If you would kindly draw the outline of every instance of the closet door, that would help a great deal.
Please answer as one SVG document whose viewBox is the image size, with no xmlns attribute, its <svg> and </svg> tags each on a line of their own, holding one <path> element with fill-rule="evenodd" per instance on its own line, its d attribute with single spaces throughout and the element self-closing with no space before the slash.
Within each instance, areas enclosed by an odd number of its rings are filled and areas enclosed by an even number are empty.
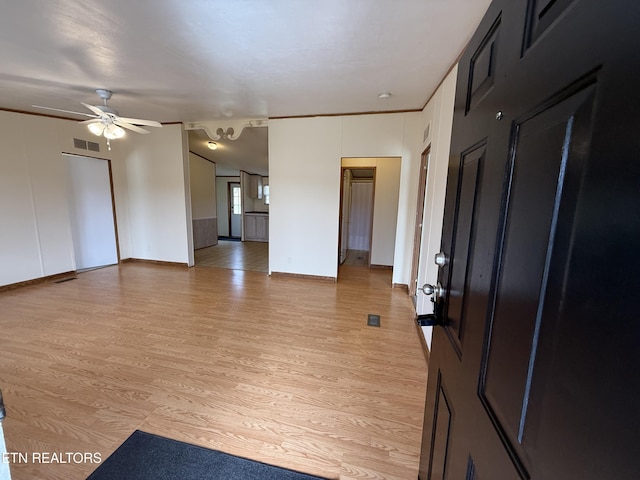
<svg viewBox="0 0 640 480">
<path fill-rule="evenodd" d="M 71 155 L 67 155 L 69 178 L 69 202 L 76 267 L 77 271 L 118 263 L 118 256 L 111 186 L 109 161 L 100 159 Z"/>
</svg>

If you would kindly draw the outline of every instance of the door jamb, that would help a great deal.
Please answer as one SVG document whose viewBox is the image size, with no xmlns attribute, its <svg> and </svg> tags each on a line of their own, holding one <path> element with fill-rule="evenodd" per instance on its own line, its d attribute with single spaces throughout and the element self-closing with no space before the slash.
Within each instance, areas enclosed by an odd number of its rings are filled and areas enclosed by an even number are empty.
<svg viewBox="0 0 640 480">
<path fill-rule="evenodd" d="M 414 228 L 414 236 L 412 260 L 412 264 L 410 276 L 409 294 L 413 299 L 417 294 L 417 284 L 419 276 L 419 269 L 422 258 L 422 240 L 424 228 L 424 219 L 425 205 L 429 165 L 430 161 L 431 147 L 430 143 L 422 153 L 421 157 L 420 172 L 419 176 L 416 214 Z"/>
</svg>

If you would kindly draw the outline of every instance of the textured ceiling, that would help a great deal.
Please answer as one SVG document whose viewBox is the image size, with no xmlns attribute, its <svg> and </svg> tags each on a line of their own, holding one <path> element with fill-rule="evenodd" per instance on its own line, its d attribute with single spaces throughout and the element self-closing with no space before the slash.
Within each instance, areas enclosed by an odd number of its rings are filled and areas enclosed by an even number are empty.
<svg viewBox="0 0 640 480">
<path fill-rule="evenodd" d="M 0 6 L 0 108 L 37 112 L 33 104 L 84 112 L 80 102 L 100 104 L 95 88 L 107 88 L 115 92 L 110 104 L 124 116 L 152 119 L 162 122 L 189 122 L 233 118 L 253 118 L 421 109 L 465 45 L 490 2 L 484 0 L 84 0 L 4 0 Z M 391 97 L 383 101 L 377 97 L 380 92 L 391 92 Z"/>
</svg>

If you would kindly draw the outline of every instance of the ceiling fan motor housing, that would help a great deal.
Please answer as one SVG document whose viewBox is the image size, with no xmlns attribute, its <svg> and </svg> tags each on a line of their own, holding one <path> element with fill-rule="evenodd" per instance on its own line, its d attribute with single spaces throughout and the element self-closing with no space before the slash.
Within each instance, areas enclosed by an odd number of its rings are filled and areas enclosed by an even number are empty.
<svg viewBox="0 0 640 480">
<path fill-rule="evenodd" d="M 112 95 L 113 92 L 109 90 L 105 89 L 96 89 L 96 92 L 101 99 L 105 100 L 105 101 L 110 99 Z"/>
<path fill-rule="evenodd" d="M 112 96 L 113 92 L 109 90 L 105 89 L 95 89 L 97 94 L 103 101 L 103 105 L 96 106 L 106 113 L 109 113 L 115 115 L 119 115 L 118 111 L 113 108 L 108 106 L 107 102 Z"/>
</svg>

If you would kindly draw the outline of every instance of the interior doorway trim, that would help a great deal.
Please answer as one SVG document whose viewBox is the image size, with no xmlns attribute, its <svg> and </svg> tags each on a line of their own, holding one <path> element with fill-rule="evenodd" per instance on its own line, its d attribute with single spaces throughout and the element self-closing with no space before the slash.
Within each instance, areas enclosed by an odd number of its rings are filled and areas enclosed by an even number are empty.
<svg viewBox="0 0 640 480">
<path fill-rule="evenodd" d="M 431 144 L 422 152 L 421 159 L 420 170 L 418 184 L 417 204 L 414 231 L 412 263 L 410 274 L 409 293 L 413 301 L 415 307 L 416 301 L 416 295 L 419 278 L 420 263 L 425 261 L 422 257 L 422 244 L 427 183 L 431 151 Z"/>
<path fill-rule="evenodd" d="M 371 269 L 371 250 L 373 239 L 373 225 L 375 202 L 376 174 L 377 167 L 374 165 L 362 166 L 341 166 L 339 225 L 338 248 L 338 268 L 344 263 L 343 252 L 348 252 L 348 239 L 351 222 L 350 220 L 351 212 L 351 184 L 363 182 L 365 179 L 372 183 L 371 207 L 368 232 L 368 253 L 367 266 Z M 347 171 L 351 172 L 348 179 L 348 191 L 345 192 L 346 182 L 345 175 Z M 358 178 L 358 174 L 353 175 L 354 172 L 365 174 L 371 172 L 371 176 L 363 177 Z M 345 211 L 348 218 L 346 222 L 344 221 Z M 347 245 L 344 245 L 345 241 Z"/>
<path fill-rule="evenodd" d="M 86 158 L 92 160 L 106 161 L 107 163 L 108 176 L 112 217 L 115 240 L 115 245 L 116 261 L 118 265 L 122 262 L 120 250 L 118 226 L 116 206 L 114 181 L 113 180 L 113 172 L 111 159 L 87 155 L 82 155 L 63 151 L 61 153 L 63 157 Z"/>
</svg>

